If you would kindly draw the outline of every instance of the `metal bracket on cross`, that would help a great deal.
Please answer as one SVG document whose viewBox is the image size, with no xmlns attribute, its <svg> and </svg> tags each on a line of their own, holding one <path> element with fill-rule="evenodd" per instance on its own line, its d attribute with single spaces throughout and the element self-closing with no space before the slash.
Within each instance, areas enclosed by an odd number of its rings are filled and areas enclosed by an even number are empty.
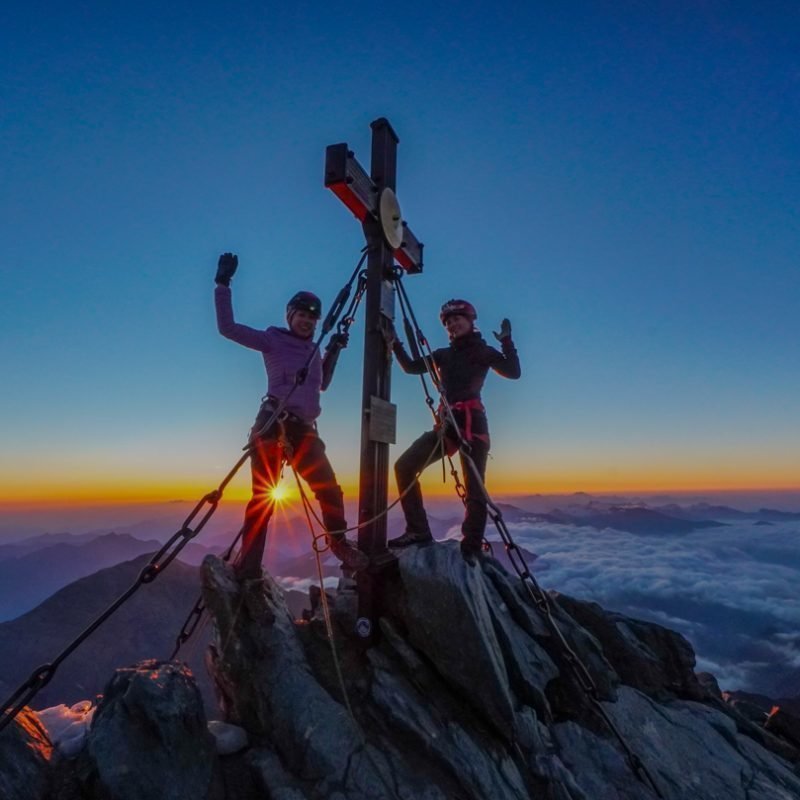
<svg viewBox="0 0 800 800">
<path fill-rule="evenodd" d="M 393 188 L 389 186 L 380 187 L 363 169 L 346 143 L 327 146 L 325 168 L 325 187 L 331 189 L 362 223 L 368 215 L 379 221 L 386 241 L 392 251 L 394 259 L 409 273 L 420 273 L 423 268 L 423 246 L 402 218 L 399 205 Z M 389 125 L 387 120 L 378 120 L 371 125 L 382 121 Z"/>
</svg>

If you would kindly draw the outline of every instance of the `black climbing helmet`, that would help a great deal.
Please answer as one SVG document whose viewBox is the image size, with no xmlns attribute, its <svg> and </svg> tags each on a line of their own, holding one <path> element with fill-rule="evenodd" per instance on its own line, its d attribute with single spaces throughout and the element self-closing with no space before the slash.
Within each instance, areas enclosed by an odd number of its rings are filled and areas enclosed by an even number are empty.
<svg viewBox="0 0 800 800">
<path fill-rule="evenodd" d="M 440 312 L 440 319 L 443 325 L 446 324 L 446 320 L 449 316 L 458 314 L 466 317 L 474 323 L 477 318 L 477 313 L 475 307 L 467 301 L 462 299 L 451 299 L 442 305 Z"/>
<path fill-rule="evenodd" d="M 321 318 L 322 310 L 322 306 L 320 298 L 308 291 L 299 291 L 289 300 L 286 309 L 286 316 L 288 321 L 296 311 L 301 310 L 307 311 L 317 319 Z"/>
</svg>

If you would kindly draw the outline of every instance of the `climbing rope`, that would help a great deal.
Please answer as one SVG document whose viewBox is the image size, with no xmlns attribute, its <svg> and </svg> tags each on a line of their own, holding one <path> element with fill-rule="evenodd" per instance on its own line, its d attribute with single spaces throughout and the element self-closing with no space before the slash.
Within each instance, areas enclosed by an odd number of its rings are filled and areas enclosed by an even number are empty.
<svg viewBox="0 0 800 800">
<path fill-rule="evenodd" d="M 325 589 L 321 555 L 329 546 L 327 534 L 318 534 L 314 529 L 312 519 L 309 511 L 311 506 L 296 469 L 292 467 L 293 472 L 297 485 L 309 530 L 312 536 L 312 540 L 320 589 L 320 596 L 327 636 L 331 649 L 332 658 L 343 699 L 349 715 L 355 721 L 354 715 L 345 684 L 335 639 L 327 596 Z M 326 547 L 319 548 L 319 541 L 326 539 Z"/>
<path fill-rule="evenodd" d="M 52 679 L 62 662 L 72 654 L 88 637 L 111 617 L 143 585 L 155 580 L 193 538 L 197 536 L 215 512 L 227 486 L 251 454 L 255 439 L 252 435 L 247 445 L 243 448 L 244 452 L 216 488 L 201 498 L 179 528 L 150 560 L 141 571 L 135 582 L 78 635 L 51 661 L 36 668 L 21 685 L 16 688 L 0 707 L 0 732 L 10 723 Z M 368 254 L 366 246 L 349 280 L 338 294 L 323 323 L 322 330 L 302 368 L 296 374 L 294 384 L 262 428 L 266 430 L 280 417 L 290 397 L 305 380 L 312 360 L 317 353 L 323 340 L 333 328 L 349 297 L 354 283 Z M 196 603 L 185 626 L 193 631 L 199 622 L 202 611 Z M 198 517 L 195 527 L 190 527 Z"/>
<path fill-rule="evenodd" d="M 358 720 L 353 711 L 346 686 L 336 643 L 331 614 L 324 582 L 324 577 L 321 556 L 329 547 L 319 547 L 320 540 L 327 541 L 328 535 L 324 533 L 317 533 L 313 527 L 312 516 L 321 525 L 311 503 L 306 494 L 296 470 L 292 467 L 309 529 L 312 537 L 312 544 L 315 555 L 317 571 L 320 589 L 320 599 L 327 638 L 330 644 L 332 657 L 339 687 L 345 706 L 358 735 L 364 755 L 371 762 L 380 781 L 388 791 L 390 796 L 400 799 L 396 787 L 387 783 L 380 765 L 376 761 L 368 746 L 366 736 Z"/>
<path fill-rule="evenodd" d="M 427 371 L 440 396 L 440 407 L 458 442 L 458 447 L 462 460 L 473 475 L 475 485 L 481 490 L 488 512 L 504 544 L 509 560 L 533 602 L 544 616 L 561 649 L 564 659 L 578 683 L 607 727 L 618 741 L 632 770 L 640 781 L 651 788 L 659 798 L 664 798 L 654 779 L 641 760 L 633 751 L 602 705 L 596 684 L 587 668 L 569 644 L 552 614 L 550 602 L 531 572 L 522 551 L 512 538 L 500 510 L 489 494 L 479 470 L 472 457 L 470 445 L 462 437 L 451 406 L 446 397 L 430 346 L 419 328 L 399 273 L 395 281 L 405 322 L 406 310 L 413 321 L 417 339 Z M 453 469 L 458 495 L 465 501 L 466 491 L 458 479 L 457 472 Z M 432 408 L 432 402 L 428 402 L 430 396 L 425 386 L 426 402 Z M 443 422 L 437 415 L 437 421 L 445 427 Z"/>
<path fill-rule="evenodd" d="M 331 531 L 331 535 L 345 534 L 356 531 L 371 525 L 385 516 L 410 492 L 419 481 L 424 470 L 432 461 L 434 455 L 441 447 L 439 439 L 435 445 L 425 462 L 425 466 L 415 474 L 414 478 L 404 490 L 382 511 L 370 518 L 353 526 L 344 529 Z M 324 523 L 311 505 L 309 505 L 309 512 L 317 523 L 324 528 Z M 323 537 L 327 534 L 319 534 L 318 539 Z M 320 552 L 324 552 L 325 548 L 321 548 Z"/>
</svg>

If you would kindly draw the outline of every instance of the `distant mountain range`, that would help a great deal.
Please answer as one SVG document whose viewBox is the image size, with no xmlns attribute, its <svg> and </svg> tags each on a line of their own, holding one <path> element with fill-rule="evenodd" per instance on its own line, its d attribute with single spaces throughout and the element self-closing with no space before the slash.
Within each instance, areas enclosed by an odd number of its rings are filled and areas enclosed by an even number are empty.
<svg viewBox="0 0 800 800">
<path fill-rule="evenodd" d="M 610 528 L 640 535 L 683 534 L 705 528 L 724 526 L 726 523 L 708 519 L 693 519 L 688 516 L 681 517 L 658 510 L 636 505 L 617 505 L 605 506 L 592 503 L 585 506 L 570 506 L 567 511 L 557 508 L 547 512 L 528 512 L 515 506 L 499 503 L 505 522 L 552 523 L 582 527 L 592 527 L 599 530 Z"/>
<path fill-rule="evenodd" d="M 61 664 L 52 680 L 37 696 L 32 706 L 40 708 L 59 703 L 72 704 L 83 699 L 94 699 L 117 667 L 129 665 L 146 658 L 166 659 L 173 649 L 177 635 L 199 595 L 200 589 L 198 570 L 176 560 L 152 583 L 144 585 L 74 652 Z M 133 584 L 148 559 L 146 554 L 80 579 L 61 589 L 33 610 L 12 621 L 0 623 L 0 693 L 4 698 L 37 667 L 52 660 L 105 609 Z M 194 639 L 188 642 L 181 654 L 196 674 L 206 699 L 210 699 L 212 692 L 203 663 L 208 630 L 201 625 Z"/>
<path fill-rule="evenodd" d="M 31 609 L 62 587 L 79 578 L 111 565 L 134 558 L 144 553 L 154 553 L 162 544 L 155 538 L 142 539 L 131 534 L 93 532 L 80 534 L 59 533 L 42 535 L 0 546 L 0 620 L 11 619 Z M 577 501 L 564 508 L 551 508 L 548 512 L 530 511 L 511 504 L 498 504 L 507 523 L 552 523 L 600 529 L 611 528 L 641 535 L 677 535 L 726 524 L 720 520 L 756 520 L 764 523 L 800 518 L 800 514 L 763 509 L 758 512 L 742 512 L 728 507 L 699 504 L 689 507 L 670 504 L 656 508 L 599 501 L 587 495 L 574 497 Z M 306 520 L 298 516 L 279 512 L 270 533 L 265 553 L 265 566 L 273 575 L 288 575 L 303 579 L 316 579 L 316 570 Z M 236 529 L 201 537 L 189 543 L 181 552 L 180 560 L 197 566 L 208 552 L 221 553 L 236 537 Z M 429 514 L 434 539 L 442 539 L 451 530 L 460 526 L 460 515 L 441 518 Z M 389 524 L 389 538 L 403 531 L 402 519 L 394 515 Z M 338 575 L 338 567 L 332 561 L 326 575 Z M 506 560 L 501 547 L 495 555 L 502 561 Z M 492 539 L 492 524 L 487 530 Z"/>
<path fill-rule="evenodd" d="M 775 705 L 779 706 L 786 711 L 800 718 L 800 696 L 771 698 L 764 695 L 740 691 L 732 691 L 725 693 L 729 702 L 732 700 L 742 700 L 752 704 L 761 710 L 766 716 Z"/>
<path fill-rule="evenodd" d="M 0 621 L 11 619 L 31 609 L 70 582 L 109 566 L 158 550 L 165 536 L 148 534 L 151 529 L 146 522 L 125 528 L 136 533 L 110 533 L 99 530 L 79 534 L 63 533 L 44 534 L 0 546 Z M 597 498 L 582 492 L 568 497 L 532 496 L 518 499 L 520 504 L 532 505 L 533 509 L 505 503 L 498 504 L 507 523 L 553 524 L 621 530 L 641 536 L 679 535 L 740 521 L 766 525 L 800 519 L 800 513 L 764 508 L 747 513 L 728 506 L 697 503 L 688 506 L 672 503 L 651 507 L 645 504 L 627 502 L 623 497 Z M 312 580 L 317 576 L 306 519 L 280 508 L 273 521 L 265 552 L 264 566 L 273 574 Z M 180 552 L 180 560 L 197 566 L 206 554 L 224 552 L 236 537 L 236 528 L 200 535 Z M 461 516 L 429 516 L 434 539 L 443 539 L 450 530 L 460 528 Z M 390 516 L 388 537 L 396 536 L 404 530 L 402 516 L 396 508 Z M 325 575 L 338 575 L 338 566 L 332 560 Z M 495 555 L 508 566 L 501 547 Z M 556 500 L 563 502 L 568 501 L 565 507 L 552 506 Z M 488 537 L 494 539 L 491 522 L 487 529 Z"/>
<path fill-rule="evenodd" d="M 766 508 L 762 508 L 752 512 L 744 512 L 728 506 L 712 505 L 703 503 L 686 506 L 681 506 L 677 504 L 672 504 L 656 507 L 655 510 L 673 517 L 698 520 L 741 520 L 767 522 L 783 522 L 800 520 L 800 512 L 792 512 L 782 511 Z"/>
<path fill-rule="evenodd" d="M 746 492 L 738 498 L 749 507 L 757 510 L 743 511 L 738 508 L 738 501 L 732 504 L 722 501 L 713 502 L 706 498 L 685 499 L 664 494 L 632 496 L 616 495 L 594 495 L 584 492 L 577 492 L 570 494 L 533 494 L 508 496 L 504 498 L 505 502 L 535 513 L 546 513 L 558 508 L 569 510 L 584 508 L 608 508 L 614 506 L 636 506 L 654 509 L 677 516 L 687 514 L 696 519 L 710 517 L 716 519 L 747 519 L 792 520 L 800 519 L 800 491 L 782 493 L 786 496 L 777 496 L 773 493 L 759 493 L 759 504 L 754 504 L 752 494 Z M 770 505 L 772 501 L 780 504 L 781 511 Z"/>
<path fill-rule="evenodd" d="M 98 538 L 100 534 L 92 533 L 73 534 L 65 532 L 61 533 L 49 533 L 33 536 L 26 539 L 15 541 L 9 544 L 0 545 L 0 561 L 13 558 L 18 558 L 54 545 L 65 544 L 76 546 L 90 542 Z"/>
<path fill-rule="evenodd" d="M 63 534 L 38 536 L 26 541 L 0 547 L 0 621 L 14 618 L 30 610 L 64 586 L 80 578 L 96 572 L 100 569 L 127 561 L 146 553 L 153 554 L 161 548 L 161 542 L 154 540 L 142 540 L 126 534 L 109 533 L 91 538 L 92 534 L 75 535 Z M 216 551 L 190 542 L 180 553 L 181 560 L 197 565 L 207 553 Z"/>
</svg>

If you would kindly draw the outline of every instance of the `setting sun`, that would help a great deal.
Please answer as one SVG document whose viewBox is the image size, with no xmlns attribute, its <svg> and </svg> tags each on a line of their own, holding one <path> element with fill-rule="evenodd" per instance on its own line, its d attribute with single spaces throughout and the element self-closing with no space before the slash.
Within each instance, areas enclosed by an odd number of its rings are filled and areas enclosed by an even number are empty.
<svg viewBox="0 0 800 800">
<path fill-rule="evenodd" d="M 287 502 L 290 498 L 291 494 L 291 489 L 284 484 L 281 483 L 273 487 L 270 493 L 271 499 L 277 503 Z"/>
</svg>

